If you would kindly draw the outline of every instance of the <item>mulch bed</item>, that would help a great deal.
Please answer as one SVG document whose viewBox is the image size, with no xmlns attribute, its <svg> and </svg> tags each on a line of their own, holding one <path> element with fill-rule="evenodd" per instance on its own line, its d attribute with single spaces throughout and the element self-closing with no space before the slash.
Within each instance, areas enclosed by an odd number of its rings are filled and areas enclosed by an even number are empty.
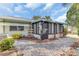
<svg viewBox="0 0 79 59">
<path fill-rule="evenodd" d="M 18 51 L 14 48 L 4 51 L 0 51 L 0 56 L 7 56 L 14 52 L 16 52 Z"/>
</svg>

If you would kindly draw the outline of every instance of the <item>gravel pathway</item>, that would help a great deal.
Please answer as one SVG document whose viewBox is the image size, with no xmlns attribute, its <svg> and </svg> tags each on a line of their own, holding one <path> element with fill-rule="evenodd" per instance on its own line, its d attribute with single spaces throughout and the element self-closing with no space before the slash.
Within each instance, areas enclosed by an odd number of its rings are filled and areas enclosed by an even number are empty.
<svg viewBox="0 0 79 59">
<path fill-rule="evenodd" d="M 27 50 L 28 47 L 29 49 L 34 48 L 41 48 L 54 49 L 58 49 L 62 47 L 69 47 L 72 43 L 73 45 L 74 39 L 72 38 L 61 38 L 63 39 L 60 38 L 57 40 L 52 41 L 52 43 L 49 43 L 45 44 L 47 43 L 43 44 L 45 43 L 41 44 L 41 43 L 38 44 L 34 42 L 27 40 L 20 40 L 15 42 L 15 45 L 17 49 L 19 48 L 22 49 L 20 48 L 25 49 Z"/>
<path fill-rule="evenodd" d="M 70 47 L 73 43 L 75 40 L 74 38 L 70 38 L 66 37 L 67 38 L 60 38 L 57 40 L 55 40 L 51 42 L 47 43 L 42 43 L 44 44 L 38 43 L 40 44 L 27 40 L 20 40 L 15 42 L 15 45 L 16 49 L 21 51 L 24 52 L 24 55 L 32 55 L 33 57 L 33 55 L 36 56 L 40 56 L 41 54 L 41 56 L 45 55 L 43 56 L 48 55 L 52 55 L 51 51 L 58 50 L 62 48 Z M 44 53 L 43 54 L 43 52 L 44 52 Z M 28 53 L 29 54 L 27 54 L 27 53 Z M 51 54 L 48 54 L 49 53 Z"/>
</svg>

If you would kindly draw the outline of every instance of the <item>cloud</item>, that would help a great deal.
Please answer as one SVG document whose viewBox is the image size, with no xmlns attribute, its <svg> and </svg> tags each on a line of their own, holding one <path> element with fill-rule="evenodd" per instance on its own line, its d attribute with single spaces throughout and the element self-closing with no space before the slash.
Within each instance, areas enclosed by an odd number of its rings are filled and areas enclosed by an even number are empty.
<svg viewBox="0 0 79 59">
<path fill-rule="evenodd" d="M 13 4 L 7 3 L 0 3 L 0 7 L 4 6 L 5 7 L 9 7 Z"/>
<path fill-rule="evenodd" d="M 10 8 L 14 5 L 12 4 L 4 3 L 6 4 L 2 3 L 4 4 L 1 3 L 0 5 L 0 9 L 3 11 L 4 10 L 6 11 L 4 12 L 13 13 L 13 10 Z"/>
<path fill-rule="evenodd" d="M 55 20 L 57 18 L 57 19 L 61 19 L 62 18 L 64 19 L 64 16 L 61 14 L 66 13 L 68 7 L 65 8 L 65 7 L 63 7 L 59 5 L 57 5 L 53 3 L 19 3 L 17 4 L 17 3 L 4 3 L 4 4 L 2 3 L 2 4 L 0 4 L 0 14 L 2 14 L 2 15 L 13 15 L 14 16 L 14 15 L 18 17 L 22 16 L 22 17 L 28 17 L 28 18 L 31 18 L 32 16 L 34 16 L 34 15 L 39 15 L 39 16 L 46 16 L 47 14 L 48 16 L 54 17 Z M 58 16 L 62 15 L 63 17 L 58 17 Z M 55 5 L 56 5 L 56 6 Z M 58 17 L 58 18 L 57 17 Z"/>
<path fill-rule="evenodd" d="M 62 14 L 64 15 L 60 16 L 56 19 L 54 20 L 60 22 L 65 22 L 66 18 L 66 14 Z"/>
<path fill-rule="evenodd" d="M 5 8 L 7 12 L 8 11 L 9 13 L 13 13 L 12 9 L 8 8 Z"/>
<path fill-rule="evenodd" d="M 64 7 L 60 9 L 58 9 L 56 10 L 51 12 L 50 16 L 55 19 L 53 20 L 56 21 L 56 20 L 60 22 L 66 22 L 65 21 L 65 16 L 67 12 L 68 8 L 69 7 Z M 64 20 L 60 19 L 63 18 Z M 62 15 L 62 17 L 59 16 Z M 63 14 L 64 14 L 64 15 L 63 16 Z M 62 21 L 60 21 L 60 20 L 61 20 Z"/>
<path fill-rule="evenodd" d="M 39 7 L 40 6 L 42 5 L 40 3 L 36 4 L 38 3 L 28 3 L 24 6 L 27 8 L 31 8 L 33 10 Z"/>
<path fill-rule="evenodd" d="M 60 13 L 65 12 L 66 12 L 67 8 L 63 7 L 65 8 L 61 8 L 59 11 L 59 9 L 52 12 L 54 13 L 50 14 L 55 16 Z"/>
<path fill-rule="evenodd" d="M 14 11 L 17 12 L 22 12 L 23 11 L 23 7 L 20 5 L 19 5 L 15 7 Z"/>
<path fill-rule="evenodd" d="M 49 3 L 47 4 L 46 4 L 44 8 L 43 9 L 43 10 L 47 10 L 51 8 L 53 8 L 51 7 L 55 4 L 53 3 Z"/>
<path fill-rule="evenodd" d="M 23 16 L 19 15 L 15 14 L 14 17 L 21 17 Z"/>
</svg>

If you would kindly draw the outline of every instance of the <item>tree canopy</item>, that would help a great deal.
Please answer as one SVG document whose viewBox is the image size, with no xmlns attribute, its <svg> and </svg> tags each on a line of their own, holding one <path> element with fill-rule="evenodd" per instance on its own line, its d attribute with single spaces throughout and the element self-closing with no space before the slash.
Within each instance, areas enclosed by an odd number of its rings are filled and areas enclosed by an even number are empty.
<svg viewBox="0 0 79 59">
<path fill-rule="evenodd" d="M 43 17 L 40 16 L 33 16 L 33 20 L 39 20 Z M 44 16 L 46 18 L 44 19 L 48 21 L 52 20 L 50 16 Z"/>
<path fill-rule="evenodd" d="M 46 20 L 48 21 L 52 20 L 50 16 L 45 16 Z"/>
<path fill-rule="evenodd" d="M 38 20 L 42 17 L 39 16 L 33 16 L 33 20 Z"/>
<path fill-rule="evenodd" d="M 73 3 L 69 10 L 68 9 L 67 16 L 67 22 L 69 26 L 70 24 L 73 28 L 73 26 L 77 28 L 78 32 L 79 35 L 79 3 Z"/>
<path fill-rule="evenodd" d="M 72 4 L 72 5 L 68 11 L 67 14 L 67 23 L 72 26 L 79 27 L 78 22 L 79 24 L 79 3 L 74 3 L 76 4 Z"/>
</svg>

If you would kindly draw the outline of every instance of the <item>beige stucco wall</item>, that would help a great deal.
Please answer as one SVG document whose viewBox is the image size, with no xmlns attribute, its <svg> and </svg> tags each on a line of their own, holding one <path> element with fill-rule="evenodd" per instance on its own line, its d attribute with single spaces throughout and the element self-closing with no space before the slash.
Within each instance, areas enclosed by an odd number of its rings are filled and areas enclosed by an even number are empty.
<svg viewBox="0 0 79 59">
<path fill-rule="evenodd" d="M 5 33 L 8 34 L 12 34 L 18 32 L 22 33 L 23 34 L 28 34 L 29 27 L 28 29 L 27 27 L 29 26 L 24 26 L 24 31 L 10 31 L 10 26 L 5 26 L 6 30 L 5 28 Z"/>
<path fill-rule="evenodd" d="M 23 34 L 28 34 L 29 26 L 24 26 L 24 31 L 10 31 L 10 27 L 8 26 L 4 27 L 6 28 L 5 33 L 8 34 L 12 34 L 18 32 L 22 33 Z"/>
<path fill-rule="evenodd" d="M 3 31 L 3 26 L 5 26 L 5 34 L 12 34 L 18 32 L 19 32 L 26 35 L 28 34 L 28 32 L 30 24 L 26 24 L 14 23 L 0 23 L 0 33 L 3 34 L 4 34 Z M 24 31 L 10 31 L 10 26 L 24 26 Z"/>
<path fill-rule="evenodd" d="M 4 26 L 0 25 L 0 34 L 3 34 L 3 27 Z"/>
</svg>

